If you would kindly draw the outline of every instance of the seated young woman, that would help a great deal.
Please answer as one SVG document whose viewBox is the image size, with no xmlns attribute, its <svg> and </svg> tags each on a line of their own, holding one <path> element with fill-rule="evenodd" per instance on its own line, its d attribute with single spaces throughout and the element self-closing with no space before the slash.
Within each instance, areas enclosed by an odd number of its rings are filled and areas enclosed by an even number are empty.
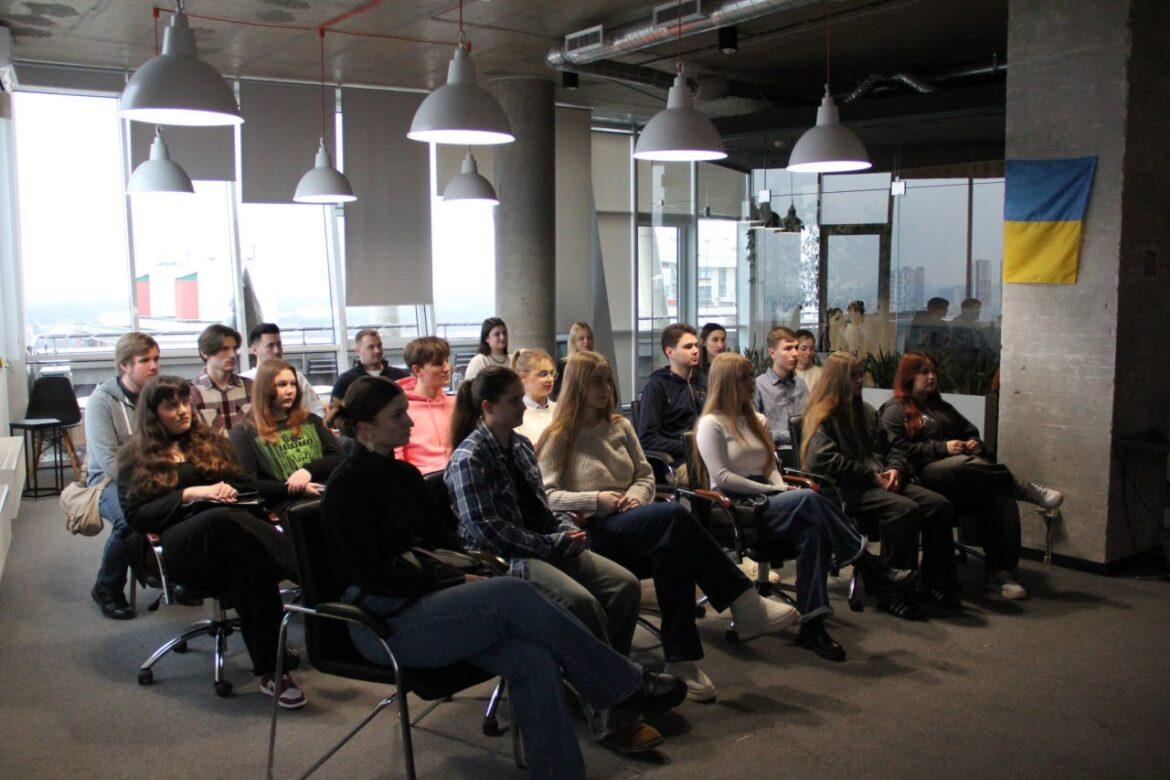
<svg viewBox="0 0 1170 780">
<path fill-rule="evenodd" d="M 1017 581 L 1015 572 L 1020 559 L 1021 533 L 1017 500 L 1027 501 L 1049 510 L 1060 506 L 1064 496 L 1058 491 L 1032 483 L 1019 481 L 1008 467 L 988 459 L 977 428 L 939 395 L 937 364 L 931 356 L 920 352 L 908 352 L 901 358 L 894 381 L 894 397 L 879 410 L 882 424 L 897 446 L 904 450 L 922 485 L 943 495 L 955 504 L 971 510 L 978 516 L 976 532 L 986 554 L 985 569 L 987 587 L 1008 599 L 1025 599 L 1028 593 Z"/>
<path fill-rule="evenodd" d="M 711 487 L 733 496 L 768 496 L 760 516 L 760 534 L 762 541 L 783 541 L 797 548 L 796 583 L 801 620 L 797 643 L 832 661 L 845 661 L 846 651 L 828 634 L 824 621 L 832 612 L 827 593 L 827 576 L 834 559 L 837 566 L 854 565 L 870 590 L 890 591 L 910 583 L 913 572 L 892 569 L 867 551 L 864 540 L 849 519 L 832 503 L 811 489 L 789 489 L 778 471 L 767 420 L 754 409 L 755 384 L 754 367 L 746 357 L 735 353 L 722 353 L 714 359 L 708 379 L 708 397 L 696 427 L 695 446 L 710 475 Z"/>
<path fill-rule="evenodd" d="M 394 458 L 394 450 L 409 439 L 412 423 L 404 390 L 389 381 L 373 380 L 351 387 L 336 416 L 344 434 L 357 440 L 362 446 L 334 472 L 323 505 L 327 539 L 347 588 L 344 599 L 382 617 L 393 631 L 384 639 L 404 667 L 435 668 L 465 661 L 506 678 L 533 778 L 584 778 L 584 764 L 568 711 L 561 674 L 593 707 L 606 708 L 624 703 L 645 709 L 675 706 L 686 693 L 675 677 L 649 673 L 595 638 L 583 625 L 527 581 L 512 577 L 483 578 L 465 574 L 417 552 L 459 546 L 458 538 L 432 520 L 437 513 L 418 468 Z M 376 637 L 355 626 L 350 630 L 356 647 L 373 663 L 391 664 Z"/>
<path fill-rule="evenodd" d="M 319 417 L 304 408 L 296 373 L 291 365 L 280 359 L 269 359 L 261 365 L 253 382 L 251 411 L 242 425 L 233 427 L 229 438 L 246 473 L 253 481 L 267 508 L 281 513 L 294 499 L 319 497 L 326 479 L 345 457 L 336 439 Z"/>
<path fill-rule="evenodd" d="M 531 441 L 513 432 L 522 422 L 525 409 L 521 381 L 513 370 L 493 365 L 460 386 L 452 426 L 452 441 L 459 443 L 443 476 L 460 519 L 462 537 L 469 548 L 490 552 L 507 560 L 512 574 L 537 584 L 546 594 L 580 620 L 593 634 L 623 655 L 629 655 L 642 596 L 638 578 L 617 563 L 587 549 L 586 533 L 575 526 L 567 514 L 551 512 Z M 661 734 L 649 724 L 611 721 L 608 714 L 585 709 L 592 737 L 620 753 L 635 753 L 651 749 L 664 741 Z"/>
<path fill-rule="evenodd" d="M 715 699 L 715 685 L 695 663 L 704 656 L 695 621 L 695 586 L 700 586 L 717 612 L 730 608 L 738 630 L 746 636 L 782 630 L 800 617 L 793 607 L 761 597 L 746 577 L 686 509 L 674 502 L 654 503 L 655 479 L 631 422 L 614 412 L 610 365 L 595 352 L 578 352 L 568 360 L 561 398 L 553 421 L 537 445 L 539 464 L 552 510 L 579 513 L 592 550 L 643 576 L 652 576 L 662 614 L 662 639 L 667 671 L 685 680 L 691 700 L 708 701 Z"/>
<path fill-rule="evenodd" d="M 119 499 L 130 528 L 139 534 L 154 533 L 161 537 L 169 576 L 176 582 L 211 593 L 239 613 L 243 637 L 262 692 L 278 696 L 280 706 L 291 709 L 305 705 L 305 697 L 286 670 L 276 673 L 276 650 L 282 611 L 279 582 L 295 575 L 295 553 L 288 538 L 267 520 L 257 501 L 241 504 L 241 496 L 254 491 L 227 439 L 211 429 L 190 405 L 190 385 L 185 379 L 160 375 L 146 384 L 138 401 L 135 434 L 119 450 Z M 140 568 L 147 559 L 146 538 L 140 536 L 130 549 Z"/>
<path fill-rule="evenodd" d="M 557 374 L 552 358 L 546 351 L 538 349 L 521 349 L 513 354 L 512 367 L 520 377 L 524 390 L 523 400 L 525 407 L 523 422 L 514 431 L 526 437 L 534 444 L 552 421 L 556 403 L 550 397 Z"/>
<path fill-rule="evenodd" d="M 464 381 L 470 381 L 483 369 L 493 365 L 507 367 L 510 363 L 508 348 L 509 343 L 507 326 L 503 320 L 497 317 L 489 317 L 483 321 L 477 354 L 470 361 L 465 371 Z"/>
<path fill-rule="evenodd" d="M 718 323 L 706 323 L 701 329 L 699 335 L 700 359 L 699 369 L 705 376 L 710 373 L 711 365 L 716 357 L 727 349 L 727 333 L 725 327 Z"/>
<path fill-rule="evenodd" d="M 953 550 L 953 506 L 943 496 L 911 482 L 912 472 L 904 451 L 892 445 L 873 407 L 861 400 L 865 371 L 861 361 L 849 352 L 834 352 L 826 361 L 822 376 L 810 397 L 802 422 L 801 460 L 806 469 L 836 478 L 844 499 L 854 517 L 863 523 L 874 523 L 879 529 L 882 559 L 891 567 L 916 570 L 920 537 L 922 552 L 919 585 L 925 596 L 949 610 L 961 609 L 959 584 Z M 906 591 L 883 595 L 880 604 L 890 613 L 909 620 L 925 620 L 926 614 L 917 600 Z"/>
</svg>

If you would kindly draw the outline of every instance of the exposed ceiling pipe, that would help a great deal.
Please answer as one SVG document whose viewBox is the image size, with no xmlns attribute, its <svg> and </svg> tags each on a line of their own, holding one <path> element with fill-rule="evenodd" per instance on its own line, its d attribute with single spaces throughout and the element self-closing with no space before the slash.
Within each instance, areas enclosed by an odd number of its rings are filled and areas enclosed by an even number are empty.
<svg viewBox="0 0 1170 780">
<path fill-rule="evenodd" d="M 716 29 L 729 25 L 746 22 L 767 15 L 818 3 L 820 0 L 725 0 L 703 4 L 705 17 L 682 23 L 681 33 L 677 24 L 654 25 L 651 18 L 605 28 L 603 45 L 585 51 L 569 52 L 565 50 L 563 40 L 554 45 L 546 55 L 546 61 L 551 68 L 560 70 L 634 52 L 648 47 Z"/>
<path fill-rule="evenodd" d="M 666 91 L 673 85 L 674 75 L 660 70 L 614 61 L 607 60 L 590 63 L 567 65 L 560 69 L 567 72 L 574 72 L 631 85 L 646 86 Z M 777 96 L 765 87 L 757 83 L 705 75 L 688 79 L 696 100 L 705 101 L 728 97 L 734 97 L 773 102 Z"/>
<path fill-rule="evenodd" d="M 892 83 L 904 85 L 920 93 L 928 93 L 936 91 L 935 87 L 928 82 L 913 76 L 903 73 L 894 73 L 889 75 L 877 74 L 872 74 L 866 77 L 852 90 L 838 100 L 839 103 L 850 103 L 870 93 L 879 86 Z"/>
</svg>

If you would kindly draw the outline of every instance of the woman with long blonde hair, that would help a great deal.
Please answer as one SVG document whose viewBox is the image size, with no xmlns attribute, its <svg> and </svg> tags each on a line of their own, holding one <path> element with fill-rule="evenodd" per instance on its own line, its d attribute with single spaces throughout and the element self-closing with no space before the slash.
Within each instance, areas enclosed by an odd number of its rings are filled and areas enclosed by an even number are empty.
<svg viewBox="0 0 1170 780">
<path fill-rule="evenodd" d="M 952 545 L 953 507 L 945 497 L 911 482 L 913 472 L 903 449 L 892 445 L 873 407 L 861 400 L 865 371 L 860 359 L 847 352 L 835 352 L 827 359 L 821 379 L 809 400 L 802 424 L 801 461 L 808 470 L 834 477 L 852 514 L 860 523 L 878 526 L 883 559 L 888 565 L 909 569 L 917 569 L 919 540 L 921 536 L 922 558 L 920 587 L 929 599 L 949 610 L 962 609 Z M 927 616 L 919 603 L 908 594 L 883 595 L 880 605 L 890 613 L 906 619 L 921 620 Z"/>
<path fill-rule="evenodd" d="M 767 421 L 754 407 L 755 380 L 753 364 L 744 356 L 725 352 L 714 359 L 708 379 L 708 397 L 696 427 L 695 446 L 710 476 L 711 487 L 736 497 L 762 497 L 764 502 L 759 511 L 761 539 L 765 542 L 783 542 L 797 548 L 796 572 L 797 600 L 802 616 L 797 643 L 832 661 L 844 661 L 846 652 L 827 632 L 824 619 L 832 613 L 827 591 L 827 577 L 831 564 L 856 566 L 870 589 L 895 590 L 909 583 L 913 572 L 891 569 L 866 550 L 865 541 L 845 515 L 819 493 L 808 489 L 790 489 L 779 474 Z"/>
<path fill-rule="evenodd" d="M 550 398 L 557 374 L 552 357 L 542 349 L 520 349 L 513 354 L 512 368 L 519 376 L 524 389 L 523 401 L 525 406 L 524 421 L 515 431 L 535 443 L 551 422 L 557 403 Z"/>
<path fill-rule="evenodd" d="M 583 321 L 576 321 L 569 327 L 567 347 L 568 356 L 560 358 L 556 364 L 556 374 L 551 397 L 553 401 L 558 401 L 560 394 L 564 375 L 568 358 L 579 352 L 595 351 L 595 338 L 590 325 Z M 614 404 L 618 404 L 618 394 L 616 382 L 616 378 L 611 378 L 611 387 L 614 397 Z"/>
<path fill-rule="evenodd" d="M 654 503 L 655 481 L 631 422 L 615 413 L 610 384 L 612 372 L 603 356 L 589 351 L 576 353 L 568 360 L 562 395 L 553 420 L 538 444 L 538 459 L 551 509 L 579 513 L 592 550 L 640 575 L 653 577 L 662 615 L 662 639 L 667 671 L 685 680 L 691 700 L 708 701 L 715 697 L 715 685 L 695 663 L 704 656 L 695 622 L 694 595 L 697 584 L 718 612 L 729 608 L 740 632 L 749 635 L 778 631 L 795 621 L 797 614 L 791 607 L 760 598 L 749 581 L 685 508 L 674 502 Z"/>
</svg>

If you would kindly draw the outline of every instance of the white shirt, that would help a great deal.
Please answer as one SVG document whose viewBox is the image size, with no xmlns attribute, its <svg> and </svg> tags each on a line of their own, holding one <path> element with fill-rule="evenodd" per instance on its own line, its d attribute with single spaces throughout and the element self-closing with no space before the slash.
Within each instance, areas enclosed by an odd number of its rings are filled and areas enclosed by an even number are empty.
<svg viewBox="0 0 1170 780">
<path fill-rule="evenodd" d="M 468 381 L 472 379 L 481 371 L 491 365 L 507 366 L 509 362 L 509 356 L 506 355 L 501 358 L 491 355 L 486 355 L 481 353 L 474 356 L 469 363 L 464 375 L 464 381 Z"/>
<path fill-rule="evenodd" d="M 525 394 L 523 400 L 526 407 L 522 424 L 516 428 L 515 432 L 525 436 L 535 446 L 544 430 L 551 424 L 556 406 L 555 402 L 548 400 L 543 406 L 534 401 L 531 397 Z"/>
<path fill-rule="evenodd" d="M 307 378 L 300 372 L 294 370 L 301 396 L 301 402 L 305 410 L 318 416 L 324 418 L 325 410 L 322 402 Z M 254 381 L 258 372 L 258 365 L 240 375 Z"/>
</svg>

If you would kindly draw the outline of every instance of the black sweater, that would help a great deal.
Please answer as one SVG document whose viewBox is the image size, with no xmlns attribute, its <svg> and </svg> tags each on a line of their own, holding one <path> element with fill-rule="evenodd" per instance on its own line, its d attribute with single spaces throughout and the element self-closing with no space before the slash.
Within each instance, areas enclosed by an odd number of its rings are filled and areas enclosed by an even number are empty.
<svg viewBox="0 0 1170 780">
<path fill-rule="evenodd" d="M 811 471 L 827 475 L 837 480 L 843 487 L 859 489 L 874 487 L 874 471 L 897 469 L 906 481 L 910 478 L 909 463 L 903 451 L 892 444 L 873 407 L 863 402 L 860 409 L 864 441 L 858 441 L 840 418 L 833 416 L 827 418 L 813 434 L 808 449 L 807 468 Z"/>
<path fill-rule="evenodd" d="M 262 450 L 255 428 L 249 423 L 233 427 L 229 437 L 240 463 L 254 483 L 257 491 L 270 508 L 280 508 L 291 499 L 285 483 L 286 478 L 281 478 L 270 459 Z M 309 471 L 314 482 L 324 484 L 335 469 L 345 458 L 337 440 L 316 414 L 309 414 L 302 427 L 302 436 L 306 425 L 312 427 L 321 443 L 321 457 L 298 465 Z M 287 427 L 282 423 L 281 430 Z"/>
<path fill-rule="evenodd" d="M 346 585 L 357 585 L 364 594 L 390 597 L 411 598 L 436 590 L 441 582 L 448 584 L 453 576 L 462 576 L 456 571 L 421 557 L 422 567 L 404 565 L 399 559 L 410 547 L 459 549 L 460 545 L 453 529 L 442 522 L 443 513 L 433 506 L 425 483 L 418 469 L 407 463 L 379 455 L 362 448 L 333 471 L 323 505 L 326 535 L 339 579 Z"/>
<path fill-rule="evenodd" d="M 892 440 L 893 445 L 904 451 L 912 466 L 919 470 L 928 464 L 948 456 L 946 442 L 950 440 L 980 439 L 979 430 L 951 405 L 937 397 L 929 400 L 923 409 L 923 425 L 914 437 L 909 436 L 906 429 L 906 416 L 902 403 L 896 399 L 891 399 L 882 406 L 880 414 L 882 425 Z"/>
<path fill-rule="evenodd" d="M 677 464 L 686 458 L 682 437 L 685 432 L 692 430 L 705 402 L 706 396 L 706 377 L 695 368 L 688 382 L 671 371 L 669 365 L 652 372 L 642 392 L 637 431 L 643 449 L 668 453 Z"/>
</svg>

